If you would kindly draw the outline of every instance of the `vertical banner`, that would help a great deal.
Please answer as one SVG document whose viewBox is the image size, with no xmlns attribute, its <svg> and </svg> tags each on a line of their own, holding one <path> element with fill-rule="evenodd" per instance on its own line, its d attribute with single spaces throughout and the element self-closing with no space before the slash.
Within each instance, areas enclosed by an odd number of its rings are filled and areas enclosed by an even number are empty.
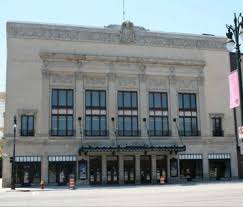
<svg viewBox="0 0 243 207">
<path fill-rule="evenodd" d="M 240 106 L 240 102 L 239 85 L 238 72 L 239 71 L 235 70 L 233 72 L 232 71 L 228 77 L 229 81 L 230 100 L 230 108 L 235 108 L 239 106 Z"/>
</svg>

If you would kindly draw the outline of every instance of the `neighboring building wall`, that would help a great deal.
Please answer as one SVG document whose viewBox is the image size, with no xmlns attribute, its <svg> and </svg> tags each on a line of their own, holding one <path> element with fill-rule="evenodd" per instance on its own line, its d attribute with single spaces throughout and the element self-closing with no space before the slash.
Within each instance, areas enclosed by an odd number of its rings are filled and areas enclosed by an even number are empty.
<svg viewBox="0 0 243 207">
<path fill-rule="evenodd" d="M 237 159 L 233 120 L 233 114 L 228 105 L 228 89 L 227 78 L 230 66 L 228 53 L 224 49 L 224 38 L 180 34 L 147 32 L 136 30 L 135 36 L 124 36 L 122 31 L 114 29 L 88 28 L 17 23 L 7 23 L 7 93 L 5 123 L 5 133 L 6 137 L 4 151 L 11 156 L 13 135 L 12 124 L 13 117 L 16 113 L 18 118 L 17 143 L 16 151 L 18 156 L 25 156 L 36 155 L 41 156 L 41 177 L 48 181 L 48 156 L 57 155 L 75 155 L 78 161 L 82 159 L 89 161 L 89 155 L 78 155 L 78 151 L 81 146 L 78 117 L 84 118 L 85 89 L 99 89 L 106 90 L 107 104 L 107 125 L 110 132 L 109 137 L 97 138 L 84 138 L 84 143 L 88 145 L 114 145 L 116 137 L 112 131 L 113 127 L 111 117 L 117 118 L 117 90 L 138 91 L 138 106 L 139 128 L 141 132 L 141 137 L 119 138 L 119 142 L 125 144 L 139 144 L 148 143 L 148 139 L 142 118 L 149 119 L 148 106 L 148 91 L 167 91 L 169 104 L 169 125 L 172 135 L 165 138 L 150 138 L 154 144 L 173 145 L 180 145 L 180 140 L 173 119 L 178 117 L 178 92 L 197 93 L 198 119 L 201 136 L 193 137 L 181 137 L 186 146 L 186 152 L 179 154 L 202 154 L 204 180 L 209 178 L 209 154 L 220 154 L 225 153 L 230 155 L 231 167 L 231 177 L 238 178 Z M 51 88 L 65 88 L 74 90 L 74 128 L 77 132 L 75 137 L 50 137 Z M 22 114 L 33 114 L 35 121 L 35 137 L 20 137 L 20 118 Z M 212 120 L 213 116 L 220 116 L 223 122 L 224 136 L 212 137 Z M 3 185 L 7 187 L 10 183 L 10 176 L 11 167 L 8 158 L 4 158 Z M 162 154 L 167 156 L 168 164 L 171 158 L 179 158 L 177 154 L 151 152 L 152 163 L 156 163 L 156 155 Z M 102 160 L 103 182 L 106 182 L 106 157 L 110 153 L 102 153 Z M 139 155 L 144 154 L 132 152 L 136 159 L 136 170 L 139 170 Z M 156 177 L 156 166 L 152 164 L 152 177 Z M 121 164 L 124 154 L 120 153 L 118 158 Z M 120 165 L 120 177 L 123 177 L 122 166 Z M 136 180 L 138 184 L 140 180 L 137 172 Z M 84 130 L 84 121 L 80 129 Z M 170 170 L 168 165 L 168 175 Z M 179 179 L 179 175 L 174 180 Z M 79 182 L 84 183 L 89 181 Z"/>
</svg>

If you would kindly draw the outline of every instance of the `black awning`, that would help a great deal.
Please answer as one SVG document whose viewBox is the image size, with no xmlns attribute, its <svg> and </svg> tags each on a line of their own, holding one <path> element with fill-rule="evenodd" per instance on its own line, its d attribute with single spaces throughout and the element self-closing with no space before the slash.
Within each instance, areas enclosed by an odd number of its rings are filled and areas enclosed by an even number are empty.
<svg viewBox="0 0 243 207">
<path fill-rule="evenodd" d="M 79 150 L 79 154 L 83 152 L 85 153 L 88 152 L 135 152 L 148 151 L 146 152 L 153 151 L 158 151 L 173 152 L 177 153 L 178 152 L 186 151 L 186 147 L 185 145 L 181 146 L 174 145 L 170 146 L 154 145 L 156 146 L 142 145 L 138 146 L 128 145 L 123 146 L 117 145 L 119 146 L 91 146 L 81 147 Z"/>
</svg>

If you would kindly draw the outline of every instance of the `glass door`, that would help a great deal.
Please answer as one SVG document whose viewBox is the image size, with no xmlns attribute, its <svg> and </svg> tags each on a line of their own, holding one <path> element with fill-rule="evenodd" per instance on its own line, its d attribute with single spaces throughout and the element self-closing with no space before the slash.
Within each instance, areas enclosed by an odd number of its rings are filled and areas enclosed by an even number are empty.
<svg viewBox="0 0 243 207">
<path fill-rule="evenodd" d="M 134 156 L 124 156 L 124 183 L 127 184 L 135 184 L 135 160 Z"/>
<path fill-rule="evenodd" d="M 142 155 L 140 158 L 140 167 L 141 183 L 143 184 L 147 184 L 151 183 L 151 156 L 147 155 Z"/>
<path fill-rule="evenodd" d="M 156 156 L 156 177 L 157 183 L 161 183 L 160 182 L 161 175 L 164 179 L 166 183 L 167 180 L 167 165 L 166 156 L 162 155 L 158 155 L 160 156 Z"/>
<path fill-rule="evenodd" d="M 118 157 L 116 156 L 108 156 L 107 159 L 107 183 L 110 184 L 118 184 L 119 180 L 118 182 L 118 172 L 119 174 L 118 165 Z"/>
<path fill-rule="evenodd" d="M 90 184 L 101 184 L 101 168 L 102 170 L 101 157 L 99 156 L 93 156 L 95 157 L 90 157 Z"/>
</svg>

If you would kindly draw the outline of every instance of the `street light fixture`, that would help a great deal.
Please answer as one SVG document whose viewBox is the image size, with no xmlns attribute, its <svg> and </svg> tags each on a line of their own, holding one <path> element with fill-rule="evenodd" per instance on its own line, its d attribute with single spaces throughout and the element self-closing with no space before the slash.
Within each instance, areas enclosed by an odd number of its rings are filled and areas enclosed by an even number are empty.
<svg viewBox="0 0 243 207">
<path fill-rule="evenodd" d="M 237 67 L 239 80 L 240 100 L 241 126 L 243 126 L 243 94 L 242 81 L 241 62 L 241 55 L 240 48 L 239 37 L 243 42 L 243 17 L 240 13 L 238 17 L 237 18 L 236 13 L 234 13 L 234 25 L 226 25 L 226 27 L 228 30 L 228 32 L 226 34 L 227 38 L 226 47 L 229 52 L 235 52 L 236 58 Z"/>
<path fill-rule="evenodd" d="M 13 152 L 12 167 L 12 173 L 11 188 L 13 190 L 15 190 L 16 178 L 16 174 L 15 159 L 15 151 L 16 139 L 16 135 L 17 121 L 16 114 L 14 117 L 13 127 L 14 131 L 13 147 Z"/>
</svg>

